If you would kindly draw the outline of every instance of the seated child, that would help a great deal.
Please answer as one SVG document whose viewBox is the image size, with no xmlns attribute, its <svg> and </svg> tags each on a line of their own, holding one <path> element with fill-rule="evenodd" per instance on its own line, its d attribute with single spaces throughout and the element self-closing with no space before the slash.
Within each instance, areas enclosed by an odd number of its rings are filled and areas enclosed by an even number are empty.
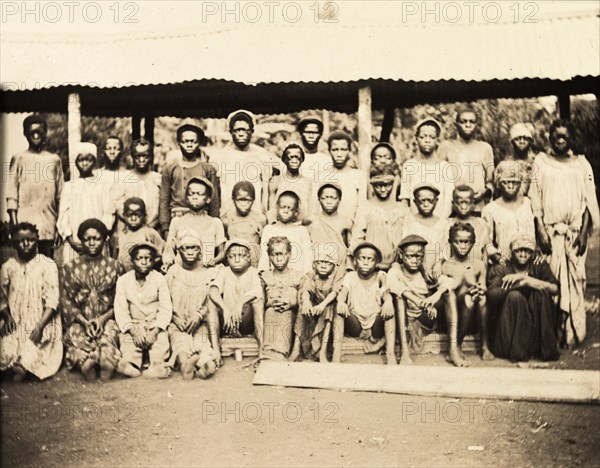
<svg viewBox="0 0 600 468">
<path fill-rule="evenodd" d="M 267 222 L 266 216 L 251 209 L 256 198 L 254 185 L 247 181 L 239 181 L 234 186 L 232 192 L 233 203 L 235 210 L 229 210 L 221 217 L 228 239 L 238 238 L 246 240 L 251 246 L 251 264 L 254 268 L 258 268 L 258 263 L 260 256 L 260 240 L 263 229 Z"/>
<path fill-rule="evenodd" d="M 185 380 L 191 379 L 196 375 L 202 378 L 208 378 L 217 371 L 217 356 L 210 344 L 206 318 L 208 311 L 207 306 L 208 292 L 214 269 L 206 269 L 201 262 L 202 255 L 200 238 L 193 231 L 186 235 L 180 236 L 177 247 L 182 262 L 171 265 L 167 273 L 166 279 L 170 292 L 173 305 L 173 314 L 171 324 L 167 327 L 172 350 L 171 362 L 176 360 Z"/>
<path fill-rule="evenodd" d="M 449 241 L 451 248 L 451 256 L 442 262 L 442 274 L 453 279 L 456 283 L 455 297 L 457 301 L 458 321 L 457 344 L 459 353 L 465 362 L 467 360 L 461 349 L 463 341 L 472 319 L 474 309 L 477 309 L 477 316 L 482 344 L 482 360 L 490 360 L 494 358 L 489 350 L 488 337 L 486 293 L 486 267 L 482 260 L 476 258 L 472 258 L 470 254 L 476 242 L 476 235 L 473 226 L 468 223 L 457 222 L 450 228 Z"/>
<path fill-rule="evenodd" d="M 522 179 L 524 175 L 516 161 L 502 161 L 497 166 L 495 176 L 497 183 L 497 189 L 500 195 L 498 199 L 494 200 L 484 207 L 482 211 L 482 217 L 487 224 L 490 237 L 493 241 L 493 246 L 488 249 L 490 260 L 494 263 L 505 264 L 511 257 L 510 240 L 514 234 L 519 233 L 535 238 L 535 222 L 530 199 L 522 195 L 520 190 Z"/>
<path fill-rule="evenodd" d="M 225 250 L 228 267 L 222 266 L 218 270 L 209 290 L 209 300 L 208 305 L 209 311 L 208 322 L 211 342 L 216 353 L 218 362 L 222 364 L 220 344 L 220 332 L 236 337 L 254 334 L 258 344 L 259 353 L 262 353 L 264 308 L 263 301 L 263 290 L 258 272 L 255 268 L 250 266 L 250 244 L 242 239 L 231 239 L 226 243 Z"/>
<path fill-rule="evenodd" d="M 492 253 L 493 244 L 490 243 L 489 238 L 487 224 L 481 217 L 473 215 L 475 208 L 475 203 L 474 199 L 475 193 L 473 188 L 467 185 L 458 185 L 453 192 L 453 208 L 454 216 L 449 219 L 450 223 L 449 228 L 458 223 L 468 223 L 475 229 L 475 244 L 470 254 L 472 258 L 483 260 L 486 264 L 488 250 Z M 444 252 L 444 257 L 448 258 L 450 253 L 448 245 Z"/>
<path fill-rule="evenodd" d="M 21 222 L 13 227 L 12 236 L 17 256 L 6 261 L 0 270 L 0 371 L 12 370 L 14 381 L 21 381 L 30 373 L 42 380 L 55 374 L 60 368 L 63 355 L 63 348 L 61 318 L 58 311 L 59 297 L 59 278 L 57 266 L 52 260 L 38 252 L 39 233 L 37 227 L 27 222 Z"/>
<path fill-rule="evenodd" d="M 396 253 L 396 247 L 402 236 L 402 223 L 405 217 L 410 214 L 410 209 L 398 203 L 392 195 L 396 180 L 394 168 L 391 164 L 378 169 L 372 167 L 370 182 L 373 189 L 374 197 L 361 204 L 358 208 L 352 234 L 351 245 L 355 246 L 362 242 L 374 243 L 379 247 L 383 255 L 383 259 L 379 268 L 387 271 L 395 259 Z"/>
<path fill-rule="evenodd" d="M 334 302 L 341 287 L 343 278 L 333 272 L 338 268 L 339 261 L 336 255 L 327 253 L 322 250 L 316 250 L 313 265 L 313 271 L 308 273 L 304 277 L 300 287 L 299 296 L 300 313 L 297 315 L 294 327 L 294 345 L 289 360 L 294 361 L 301 357 L 314 360 L 318 358 L 320 362 L 328 362 L 327 355 L 329 340 L 333 321 L 333 329 L 343 327 L 343 318 L 335 314 Z M 333 341 L 333 362 L 341 362 L 341 342 Z"/>
<path fill-rule="evenodd" d="M 382 271 L 377 271 L 377 264 L 381 262 L 382 256 L 380 251 L 375 245 L 364 242 L 355 247 L 353 252 L 355 271 L 348 272 L 343 280 L 342 287 L 338 295 L 336 311 L 339 316 L 344 317 L 343 326 L 338 329 L 334 327 L 334 342 L 341 342 L 344 330 L 350 336 L 366 340 L 364 347 L 365 352 L 377 352 L 385 342 L 387 365 L 397 365 L 395 354 L 395 329 L 394 308 L 391 296 L 386 284 L 386 273 Z"/>
<path fill-rule="evenodd" d="M 123 275 L 117 280 L 114 307 L 115 319 L 120 331 L 120 348 L 122 357 L 116 370 L 127 377 L 137 377 L 141 375 L 143 352 L 149 351 L 150 366 L 142 375 L 146 377 L 166 378 L 171 374 L 166 362 L 169 352 L 169 341 L 167 329 L 172 317 L 172 304 L 168 287 L 165 277 L 153 269 L 157 250 L 155 246 L 147 242 L 142 242 L 131 247 L 129 252 L 133 263 L 133 270 Z"/>
<path fill-rule="evenodd" d="M 423 263 L 426 276 L 431 280 L 439 273 L 439 269 L 442 250 L 447 242 L 447 237 L 449 221 L 434 214 L 438 199 L 439 192 L 435 186 L 424 184 L 420 184 L 415 187 L 414 194 L 414 203 L 418 211 L 416 215 L 409 215 L 404 218 L 401 232 L 404 237 L 411 235 L 416 235 L 424 238 L 427 242 L 425 249 L 425 258 Z"/>
<path fill-rule="evenodd" d="M 146 206 L 144 201 L 140 198 L 130 197 L 123 203 L 123 218 L 125 226 L 121 231 L 112 236 L 111 240 L 112 248 L 112 257 L 117 259 L 125 272 L 132 270 L 133 266 L 129 253 L 129 249 L 134 245 L 141 242 L 149 242 L 155 246 L 159 255 L 163 253 L 164 242 L 157 231 L 146 225 Z M 160 260 L 159 256 L 156 260 Z"/>
<path fill-rule="evenodd" d="M 269 221 L 276 221 L 276 203 L 279 195 L 285 191 L 293 191 L 298 195 L 301 201 L 298 219 L 304 222 L 308 219 L 313 210 L 313 182 L 311 178 L 301 173 L 301 166 L 304 161 L 305 157 L 304 151 L 298 144 L 292 143 L 285 148 L 281 157 L 281 160 L 285 166 L 285 168 L 280 175 L 275 175 L 269 182 Z"/>
<path fill-rule="evenodd" d="M 300 201 L 298 196 L 295 192 L 289 191 L 285 191 L 279 195 L 277 202 L 277 221 L 264 227 L 261 239 L 261 256 L 259 260 L 259 271 L 263 271 L 269 269 L 269 259 L 267 251 L 267 246 L 270 238 L 277 236 L 287 237 L 291 243 L 292 253 L 289 264 L 289 268 L 303 274 L 309 271 L 312 267 L 312 256 L 310 235 L 306 227 L 297 221 Z"/>
<path fill-rule="evenodd" d="M 109 380 L 113 374 L 120 359 L 118 344 L 119 330 L 115 321 L 113 305 L 117 279 L 123 272 L 116 260 L 103 255 L 104 246 L 109 233 L 102 222 L 96 219 L 88 219 L 81 224 L 78 230 L 78 236 L 82 241 L 83 253 L 63 267 L 61 281 L 62 292 L 61 297 L 61 311 L 66 330 L 64 337 L 66 366 L 71 370 L 75 369 L 80 370 L 86 380 L 91 381 L 96 380 L 96 367 L 100 366 L 100 378 L 104 381 Z"/>
<path fill-rule="evenodd" d="M 289 355 L 292 344 L 293 325 L 295 321 L 298 305 L 298 292 L 302 278 L 302 273 L 291 270 L 288 266 L 291 255 L 291 243 L 286 237 L 275 236 L 270 238 L 268 242 L 268 255 L 273 269 L 261 272 L 261 277 L 265 293 L 265 309 L 262 358 L 281 360 L 286 359 Z"/>
<path fill-rule="evenodd" d="M 396 298 L 401 350 L 401 364 L 412 364 L 409 352 L 420 353 L 424 350 L 424 339 L 423 334 L 427 334 L 434 330 L 439 310 L 444 309 L 448 326 L 450 360 L 457 366 L 461 367 L 467 365 L 459 353 L 457 345 L 457 320 L 456 299 L 454 293 L 455 284 L 453 280 L 443 275 L 438 276 L 436 284 L 428 282 L 423 272 L 423 263 L 427 241 L 422 237 L 415 235 L 409 235 L 402 240 L 399 245 L 399 257 L 402 264 L 394 263 L 388 274 L 388 282 L 390 290 Z"/>
<path fill-rule="evenodd" d="M 163 256 L 163 272 L 167 271 L 172 264 L 179 260 L 176 254 L 176 247 L 178 236 L 183 232 L 195 231 L 200 236 L 202 243 L 203 262 L 206 267 L 211 267 L 223 262 L 225 237 L 223 224 L 219 218 L 212 217 L 208 213 L 211 197 L 214 190 L 212 183 L 207 179 L 197 177 L 191 179 L 188 183 L 186 191 L 186 201 L 189 211 L 183 215 L 174 217 L 171 222 Z"/>
</svg>

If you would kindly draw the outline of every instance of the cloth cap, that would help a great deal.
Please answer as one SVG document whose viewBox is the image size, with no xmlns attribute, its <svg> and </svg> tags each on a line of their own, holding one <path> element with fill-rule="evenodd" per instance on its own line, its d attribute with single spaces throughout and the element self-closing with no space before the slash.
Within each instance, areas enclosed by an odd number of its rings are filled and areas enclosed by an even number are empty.
<svg viewBox="0 0 600 468">
<path fill-rule="evenodd" d="M 535 239 L 531 236 L 525 233 L 518 232 L 512 236 L 510 242 L 510 248 L 511 252 L 518 249 L 523 249 L 525 248 L 535 252 L 536 246 Z"/>
<path fill-rule="evenodd" d="M 357 252 L 362 249 L 365 248 L 370 248 L 376 251 L 377 257 L 378 255 L 378 260 L 376 261 L 380 262 L 381 261 L 383 257 L 381 251 L 377 246 L 372 243 L 368 242 L 361 242 L 354 248 L 353 253 L 353 257 L 356 257 Z"/>
<path fill-rule="evenodd" d="M 372 148 L 370 154 L 372 159 L 373 154 L 378 148 L 383 147 L 387 148 L 391 153 L 392 155 L 393 160 L 396 160 L 396 156 L 397 154 L 395 149 L 390 143 L 386 142 L 377 142 Z"/>
<path fill-rule="evenodd" d="M 90 154 L 97 158 L 97 147 L 94 143 L 88 142 L 79 142 L 74 145 L 74 151 L 77 156 Z"/>
<path fill-rule="evenodd" d="M 323 189 L 328 187 L 333 188 L 337 191 L 340 198 L 342 197 L 342 190 L 341 185 L 336 182 L 323 182 L 319 187 L 317 192 L 317 196 L 320 196 Z"/>
<path fill-rule="evenodd" d="M 339 265 L 339 261 L 337 249 L 332 249 L 330 245 L 320 245 L 314 244 L 313 250 L 314 254 L 313 257 L 313 261 L 323 261 L 331 263 L 335 265 Z"/>
<path fill-rule="evenodd" d="M 250 251 L 251 250 L 251 246 L 249 242 L 243 239 L 239 238 L 233 238 L 226 242 L 225 247 L 225 252 L 226 252 L 233 246 L 238 245 L 246 248 Z"/>
<path fill-rule="evenodd" d="M 209 196 L 213 197 L 212 196 L 214 192 L 214 187 L 212 183 L 207 179 L 203 177 L 193 177 L 188 181 L 187 186 L 189 187 L 190 184 L 195 183 L 199 183 L 205 186 L 209 191 Z"/>
<path fill-rule="evenodd" d="M 311 124 L 316 124 L 318 127 L 320 133 L 322 134 L 323 132 L 324 126 L 322 121 L 318 118 L 313 116 L 309 116 L 309 117 L 302 118 L 297 124 L 297 128 L 296 126 L 298 132 L 302 132 L 306 126 L 306 125 Z"/>
<path fill-rule="evenodd" d="M 422 237 L 417 235 L 408 235 L 402 239 L 398 245 L 399 249 L 407 246 L 416 244 L 418 245 L 422 245 L 424 246 L 428 244 L 428 241 Z"/>
<path fill-rule="evenodd" d="M 236 119 L 239 115 L 247 115 L 250 120 L 254 128 L 256 124 L 256 120 L 254 114 L 247 110 L 241 109 L 233 112 L 228 115 L 227 120 L 227 128 L 229 129 L 231 126 L 231 122 Z"/>
<path fill-rule="evenodd" d="M 177 140 L 179 141 L 183 133 L 187 131 L 191 131 L 197 134 L 200 145 L 203 143 L 205 137 L 205 133 L 203 129 L 198 126 L 194 124 L 187 123 L 177 128 Z"/>
<path fill-rule="evenodd" d="M 146 241 L 142 242 L 139 242 L 133 245 L 129 248 L 128 252 L 131 257 L 135 254 L 135 252 L 141 248 L 147 248 L 153 251 L 155 256 L 156 255 L 158 251 L 156 246 L 150 242 Z"/>
<path fill-rule="evenodd" d="M 441 135 L 443 126 L 442 128 L 442 124 L 432 117 L 427 117 L 418 121 L 414 128 L 415 134 L 417 134 L 419 129 L 425 124 L 432 124 L 438 128 L 438 135 Z"/>
<path fill-rule="evenodd" d="M 176 246 L 178 248 L 185 246 L 203 246 L 199 235 L 195 231 L 191 230 L 185 230 L 177 235 Z"/>
<path fill-rule="evenodd" d="M 495 170 L 495 181 L 509 181 L 511 180 L 522 181 L 524 175 L 521 168 L 520 164 L 516 161 L 501 161 L 498 165 Z"/>
<path fill-rule="evenodd" d="M 107 228 L 103 222 L 98 219 L 94 218 L 90 218 L 83 221 L 79 226 L 77 232 L 77 236 L 81 241 L 84 234 L 88 229 L 92 228 L 98 231 L 102 236 L 104 238 L 108 237 L 109 232 Z"/>
<path fill-rule="evenodd" d="M 518 137 L 525 137 L 533 139 L 532 129 L 532 125 L 527 123 L 518 123 L 513 125 L 510 129 L 510 140 L 513 140 Z"/>
<path fill-rule="evenodd" d="M 434 192 L 438 197 L 440 193 L 440 191 L 435 185 L 428 183 L 419 183 L 417 184 L 416 184 L 413 190 L 413 196 L 415 196 L 418 191 L 425 188 L 430 190 Z"/>
</svg>

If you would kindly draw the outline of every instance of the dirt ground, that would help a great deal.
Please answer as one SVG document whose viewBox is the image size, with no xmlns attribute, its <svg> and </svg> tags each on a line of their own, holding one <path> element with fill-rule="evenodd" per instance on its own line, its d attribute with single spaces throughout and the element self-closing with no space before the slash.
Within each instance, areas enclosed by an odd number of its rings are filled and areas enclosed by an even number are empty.
<svg viewBox="0 0 600 468">
<path fill-rule="evenodd" d="M 2 383 L 2 440 L 1 453 L 3 466 L 231 466 L 251 465 L 268 466 L 529 466 L 567 465 L 596 466 L 600 463 L 600 406 L 422 397 L 378 393 L 314 390 L 252 385 L 253 371 L 228 358 L 224 367 L 210 381 L 183 381 L 179 374 L 166 381 L 118 378 L 106 384 L 84 382 L 80 375 L 61 370 L 57 376 L 44 382 Z M 589 316 L 589 336 L 577 352 L 565 352 L 554 368 L 600 369 L 599 315 Z M 416 356 L 414 364 L 434 367 L 448 365 L 443 356 Z M 349 356 L 345 361 L 383 363 L 383 356 Z M 513 366 L 508 361 L 495 360 L 493 366 Z M 476 355 L 471 355 L 472 365 L 483 365 Z"/>
</svg>

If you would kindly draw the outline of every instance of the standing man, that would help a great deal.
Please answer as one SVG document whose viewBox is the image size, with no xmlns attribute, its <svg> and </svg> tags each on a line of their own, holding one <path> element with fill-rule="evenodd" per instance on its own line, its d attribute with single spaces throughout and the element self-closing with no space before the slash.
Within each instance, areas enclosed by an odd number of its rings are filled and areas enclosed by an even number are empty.
<svg viewBox="0 0 600 468">
<path fill-rule="evenodd" d="M 301 174 L 310 178 L 314 185 L 318 185 L 323 179 L 327 171 L 331 169 L 332 165 L 331 157 L 326 153 L 319 151 L 318 146 L 323 133 L 324 126 L 322 121 L 318 118 L 309 116 L 300 120 L 297 125 L 297 130 L 300 135 L 303 149 L 305 154 L 305 160 L 301 168 Z"/>
<path fill-rule="evenodd" d="M 48 257 L 53 259 L 53 249 L 56 237 L 56 226 L 59 202 L 64 182 L 61 160 L 59 156 L 45 150 L 48 128 L 46 120 L 39 115 L 30 115 L 23 121 L 23 132 L 29 144 L 28 150 L 14 155 L 11 159 L 6 182 L 7 211 L 9 215 L 11 227 L 21 222 L 28 222 L 36 225 L 39 231 L 38 251 Z"/>
</svg>

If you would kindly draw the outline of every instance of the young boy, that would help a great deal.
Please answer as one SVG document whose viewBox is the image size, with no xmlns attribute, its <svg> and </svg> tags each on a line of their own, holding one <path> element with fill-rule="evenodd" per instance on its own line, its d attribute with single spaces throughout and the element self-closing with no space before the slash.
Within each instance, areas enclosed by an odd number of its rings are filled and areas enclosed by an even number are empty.
<svg viewBox="0 0 600 468">
<path fill-rule="evenodd" d="M 267 251 L 273 269 L 260 273 L 265 294 L 265 311 L 263 341 L 263 358 L 279 360 L 284 360 L 289 356 L 293 337 L 293 328 L 298 306 L 298 293 L 303 275 L 296 271 L 291 270 L 288 266 L 291 255 L 291 245 L 289 239 L 279 236 L 269 238 Z"/>
<path fill-rule="evenodd" d="M 63 355 L 62 329 L 60 315 L 57 311 L 59 299 L 59 282 L 57 266 L 51 259 L 39 253 L 37 248 L 39 236 L 36 226 L 23 222 L 13 226 L 12 237 L 18 257 L 8 259 L 0 270 L 0 370 L 12 370 L 14 381 L 21 381 L 29 372 L 41 380 L 53 375 L 59 370 Z"/>
<path fill-rule="evenodd" d="M 149 242 L 155 246 L 159 255 L 161 255 L 164 249 L 164 242 L 157 231 L 146 225 L 146 206 L 144 200 L 136 197 L 132 197 L 125 200 L 123 207 L 123 217 L 125 226 L 121 231 L 112 236 L 111 241 L 112 245 L 111 249 L 113 258 L 116 258 L 126 273 L 134 268 L 129 254 L 129 250 L 132 246 L 141 242 Z"/>
<path fill-rule="evenodd" d="M 100 366 L 100 377 L 102 381 L 109 380 L 114 373 L 120 357 L 118 346 L 119 330 L 115 321 L 113 305 L 117 279 L 123 272 L 117 261 L 103 254 L 105 244 L 109 233 L 103 223 L 96 219 L 88 219 L 81 224 L 78 230 L 78 237 L 82 243 L 83 253 L 62 268 L 61 285 L 61 312 L 66 328 L 64 337 L 65 353 L 65 363 L 70 370 L 79 369 L 87 381 L 96 380 L 96 367 Z"/>
<path fill-rule="evenodd" d="M 83 221 L 90 218 L 96 218 L 104 223 L 109 232 L 111 231 L 115 220 L 116 204 L 115 194 L 106 192 L 104 185 L 99 183 L 94 171 L 97 155 L 97 148 L 95 144 L 86 142 L 77 144 L 75 151 L 77 155 L 75 163 L 79 174 L 79 178 L 73 178 L 65 184 L 61 197 L 59 214 L 57 222 L 58 231 L 64 241 L 63 250 L 63 262 L 68 263 L 83 251 L 81 244 L 76 238 L 77 230 Z"/>
<path fill-rule="evenodd" d="M 11 227 L 21 222 L 27 222 L 35 224 L 39 231 L 39 237 L 38 248 L 40 253 L 53 259 L 53 250 L 57 236 L 56 224 L 58 216 L 59 202 L 64 183 L 62 166 L 60 157 L 45 150 L 48 127 L 45 119 L 38 115 L 30 115 L 23 121 L 23 131 L 29 145 L 28 150 L 12 156 L 6 180 L 6 207 L 10 220 Z"/>
<path fill-rule="evenodd" d="M 294 345 L 289 360 L 293 362 L 301 356 L 308 359 L 318 359 L 322 363 L 327 362 L 328 345 L 332 327 L 336 328 L 343 327 L 343 318 L 335 314 L 335 301 L 342 286 L 343 277 L 333 274 L 339 263 L 337 256 L 320 250 L 315 252 L 315 258 L 313 264 L 313 271 L 305 275 L 301 284 L 299 294 L 299 302 L 300 312 L 297 316 L 294 326 Z M 333 362 L 341 362 L 341 342 L 333 340 Z"/>
<path fill-rule="evenodd" d="M 490 243 L 487 225 L 485 221 L 480 217 L 473 215 L 475 208 L 475 193 L 472 187 L 465 185 L 458 185 L 453 192 L 453 210 L 454 216 L 449 219 L 450 223 L 450 228 L 457 223 L 468 223 L 475 229 L 475 243 L 471 251 L 471 260 L 473 258 L 487 262 L 487 255 L 488 251 L 492 253 L 493 244 Z M 451 253 L 446 248 L 443 255 L 447 258 Z"/>
<path fill-rule="evenodd" d="M 277 221 L 264 227 L 261 239 L 261 256 L 259 260 L 259 271 L 264 271 L 269 269 L 269 259 L 267 250 L 268 242 L 271 237 L 280 236 L 287 237 L 290 241 L 292 249 L 292 255 L 289 264 L 289 268 L 303 274 L 308 272 L 312 267 L 312 259 L 311 240 L 307 228 L 297 221 L 300 201 L 298 196 L 295 192 L 285 191 L 279 195 L 276 206 L 277 214 Z"/>
<path fill-rule="evenodd" d="M 382 271 L 377 271 L 377 264 L 381 262 L 382 256 L 380 251 L 375 245 L 365 242 L 355 247 L 353 252 L 355 271 L 348 272 L 343 280 L 342 287 L 338 295 L 336 310 L 337 314 L 344 319 L 342 327 L 334 327 L 334 343 L 341 342 L 344 331 L 347 335 L 365 340 L 364 348 L 365 352 L 374 352 L 381 348 L 384 342 L 386 347 L 386 361 L 388 365 L 396 365 L 395 346 L 395 330 L 394 307 L 386 282 L 386 273 Z"/>
<path fill-rule="evenodd" d="M 207 310 L 208 293 L 213 270 L 207 269 L 202 265 L 202 243 L 200 237 L 193 232 L 178 239 L 177 249 L 182 261 L 171 266 L 167 272 L 166 279 L 170 292 L 173 305 L 173 312 L 172 321 L 168 328 L 168 332 L 172 350 L 171 362 L 177 361 L 180 369 L 185 380 L 190 380 L 196 375 L 204 379 L 215 373 L 218 365 L 217 356 L 210 344 L 207 321 L 208 309 Z"/>
<path fill-rule="evenodd" d="M 208 308 L 209 312 L 208 321 L 211 342 L 217 355 L 217 362 L 222 365 L 220 342 L 220 332 L 237 337 L 247 335 L 254 334 L 257 341 L 259 351 L 262 355 L 263 344 L 264 295 L 258 271 L 250 265 L 250 244 L 242 239 L 231 239 L 226 243 L 225 250 L 228 266 L 221 266 L 210 286 Z"/>
<path fill-rule="evenodd" d="M 335 132 L 328 138 L 328 146 L 332 161 L 333 166 L 325 175 L 323 181 L 338 183 L 341 187 L 344 195 L 340 202 L 338 210 L 340 215 L 353 219 L 359 204 L 367 200 L 367 181 L 363 172 L 357 169 L 354 169 L 348 166 L 352 144 L 352 140 L 349 135 L 341 132 Z"/>
<path fill-rule="evenodd" d="M 313 183 L 310 178 L 301 174 L 301 170 L 305 157 L 303 150 L 299 145 L 293 143 L 287 146 L 284 150 L 281 159 L 285 167 L 282 173 L 273 177 L 269 183 L 269 221 L 273 222 L 276 218 L 276 202 L 279 195 L 285 191 L 293 191 L 298 195 L 301 201 L 300 205 L 299 220 L 306 221 L 309 217 L 313 210 Z"/>
<path fill-rule="evenodd" d="M 131 247 L 129 252 L 133 263 L 133 270 L 123 275 L 117 280 L 114 307 L 115 320 L 120 330 L 120 348 L 122 357 L 116 370 L 127 377 L 137 377 L 141 375 L 147 377 L 166 378 L 171 374 L 166 362 L 169 352 L 169 341 L 167 329 L 172 317 L 172 304 L 167 282 L 164 276 L 153 269 L 157 252 L 156 247 L 148 242 L 141 242 Z M 149 352 L 150 366 L 142 375 L 142 359 L 144 350 Z"/>
<path fill-rule="evenodd" d="M 461 349 L 463 341 L 472 320 L 474 309 L 477 309 L 477 317 L 482 345 L 482 360 L 491 360 L 495 357 L 489 351 L 486 294 L 486 266 L 481 259 L 473 258 L 469 255 L 476 242 L 475 230 L 470 223 L 457 222 L 450 228 L 449 239 L 451 250 L 451 257 L 442 262 L 442 274 L 453 279 L 456 283 L 455 298 L 457 302 L 458 320 L 457 349 L 463 360 L 467 360 Z"/>
<path fill-rule="evenodd" d="M 505 156 L 503 160 L 513 160 L 518 162 L 523 175 L 523 182 L 521 186 L 521 193 L 527 197 L 533 173 L 533 163 L 536 155 L 532 148 L 533 140 L 533 125 L 529 123 L 515 123 L 510 130 L 510 142 L 514 153 Z"/>
<path fill-rule="evenodd" d="M 392 196 L 394 200 L 399 200 L 400 188 L 400 169 L 396 160 L 397 156 L 396 150 L 392 145 L 386 142 L 378 142 L 372 147 L 370 155 L 371 167 L 371 171 L 376 170 L 381 171 L 387 166 L 391 166 L 393 173 L 395 177 L 394 184 L 392 191 Z M 371 196 L 373 195 L 373 191 L 371 191 Z"/>
<path fill-rule="evenodd" d="M 331 167 L 332 164 L 330 155 L 319 150 L 319 143 L 323 134 L 323 122 L 318 118 L 309 116 L 300 120 L 297 125 L 297 130 L 301 137 L 302 147 L 306 157 L 305 161 L 300 170 L 303 175 L 309 178 L 314 185 L 319 185 L 325 175 Z"/>
<path fill-rule="evenodd" d="M 452 141 L 446 140 L 440 146 L 438 152 L 440 159 L 448 161 L 456 171 L 454 185 L 467 185 L 473 188 L 475 195 L 476 214 L 480 214 L 484 204 L 492 198 L 494 186 L 493 182 L 494 162 L 494 157 L 492 148 L 487 142 L 480 141 L 475 138 L 479 125 L 479 116 L 471 106 L 460 107 L 457 112 L 456 119 L 457 139 Z"/>
<path fill-rule="evenodd" d="M 427 242 L 427 247 L 424 247 L 425 253 L 425 258 L 423 264 L 425 273 L 432 281 L 439 272 L 440 261 L 442 251 L 447 242 L 447 235 L 449 227 L 449 223 L 448 219 L 443 219 L 435 215 L 435 209 L 438 202 L 439 192 L 435 186 L 427 184 L 420 184 L 415 187 L 413 194 L 414 198 L 414 205 L 417 209 L 417 214 L 413 215 L 408 215 L 404 219 L 401 232 L 404 237 L 411 235 L 417 235 L 423 237 Z"/>
<path fill-rule="evenodd" d="M 204 131 L 195 125 L 187 124 L 177 128 L 177 139 L 183 157 L 166 164 L 162 171 L 160 195 L 159 218 L 161 233 L 165 240 L 168 236 L 168 232 L 172 218 L 185 214 L 189 209 L 186 204 L 186 192 L 189 181 L 193 178 L 206 178 L 214 187 L 218 187 L 218 181 L 215 168 L 210 164 L 202 161 L 200 145 L 204 139 Z M 216 191 L 212 196 L 208 211 L 211 216 L 218 217 L 220 212 L 220 192 Z"/>
<path fill-rule="evenodd" d="M 340 215 L 338 211 L 339 205 L 342 198 L 342 189 L 340 185 L 334 182 L 323 182 L 317 192 L 320 210 L 316 210 L 311 219 L 308 229 L 312 243 L 313 255 L 331 255 L 340 260 L 334 276 L 342 278 L 347 270 L 352 269 L 348 246 L 350 240 L 353 223 L 350 218 Z"/>
<path fill-rule="evenodd" d="M 251 246 L 251 263 L 254 268 L 258 267 L 258 263 L 260 256 L 260 240 L 264 226 L 268 223 L 265 215 L 252 209 L 256 196 L 254 187 L 249 181 L 240 181 L 235 184 L 232 191 L 232 197 L 235 210 L 230 210 L 221 217 L 226 233 L 228 239 L 239 238 L 246 240 Z"/>
<path fill-rule="evenodd" d="M 402 236 L 401 228 L 404 218 L 411 213 L 408 208 L 396 202 L 395 197 L 392 196 L 395 185 L 396 178 L 393 165 L 389 164 L 379 169 L 372 167 L 370 181 L 375 197 L 360 205 L 357 211 L 355 222 L 352 232 L 351 246 L 355 246 L 363 242 L 368 242 L 378 245 L 382 253 L 383 259 L 379 267 L 386 272 L 395 260 L 396 254 L 396 247 Z"/>
<path fill-rule="evenodd" d="M 153 229 L 159 229 L 159 205 L 160 199 L 161 177 L 159 173 L 152 170 L 153 156 L 153 148 L 152 143 L 144 139 L 140 139 L 133 142 L 131 146 L 131 156 L 133 160 L 133 168 L 128 174 L 124 184 L 124 198 L 137 197 L 144 201 L 146 208 L 146 217 L 145 221 L 146 225 Z"/>
<path fill-rule="evenodd" d="M 112 135 L 106 138 L 104 146 L 104 155 L 99 159 L 103 166 L 97 170 L 97 181 L 104 186 L 107 193 L 114 193 L 116 201 L 121 203 L 121 198 L 125 188 L 124 186 L 128 179 L 129 171 L 121 165 L 124 147 L 123 142 L 119 136 Z"/>
<path fill-rule="evenodd" d="M 418 210 L 416 206 L 411 202 L 411 198 L 417 185 L 426 184 L 434 186 L 438 192 L 438 200 L 434 214 L 440 218 L 447 219 L 451 213 L 452 193 L 454 186 L 454 179 L 451 165 L 440 157 L 437 151 L 439 139 L 442 129 L 441 124 L 432 118 L 425 118 L 417 123 L 415 127 L 415 135 L 418 151 L 417 157 L 409 159 L 403 164 L 401 176 L 400 201 L 407 207 L 411 206 L 411 213 L 416 214 Z"/>
<path fill-rule="evenodd" d="M 207 212 L 214 190 L 212 183 L 205 178 L 192 178 L 188 183 L 186 194 L 186 201 L 189 212 L 172 220 L 163 255 L 163 272 L 177 260 L 176 253 L 177 238 L 185 232 L 194 231 L 202 240 L 203 262 L 206 267 L 212 267 L 222 262 L 224 258 L 224 245 L 226 241 L 223 224 L 220 219 L 210 216 Z"/>
<path fill-rule="evenodd" d="M 401 263 L 394 263 L 388 274 L 388 283 L 391 293 L 395 296 L 397 305 L 397 317 L 401 346 L 401 364 L 412 364 L 409 352 L 422 353 L 424 345 L 424 335 L 434 330 L 438 314 L 443 308 L 448 326 L 448 334 L 450 342 L 449 351 L 449 357 L 455 365 L 461 367 L 467 364 L 458 351 L 457 340 L 457 326 L 458 318 L 454 291 L 455 285 L 453 280 L 443 275 L 439 276 L 435 284 L 428 281 L 423 272 L 423 263 L 427 241 L 423 237 L 416 235 L 408 235 L 399 244 L 399 255 Z"/>
</svg>

